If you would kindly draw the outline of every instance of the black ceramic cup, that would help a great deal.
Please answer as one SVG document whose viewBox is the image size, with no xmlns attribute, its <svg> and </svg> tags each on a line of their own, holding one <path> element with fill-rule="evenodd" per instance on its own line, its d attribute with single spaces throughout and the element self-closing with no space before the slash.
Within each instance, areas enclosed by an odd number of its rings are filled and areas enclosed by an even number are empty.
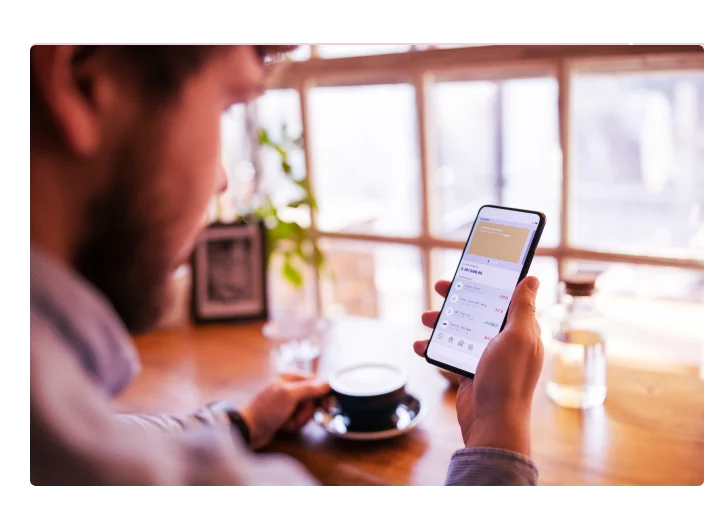
<svg viewBox="0 0 704 528">
<path fill-rule="evenodd" d="M 365 363 L 344 368 L 337 371 L 330 379 L 331 392 L 341 413 L 349 419 L 348 430 L 353 431 L 380 431 L 395 427 L 396 410 L 406 395 L 407 376 L 404 370 L 397 366 L 391 364 L 375 363 Z"/>
</svg>

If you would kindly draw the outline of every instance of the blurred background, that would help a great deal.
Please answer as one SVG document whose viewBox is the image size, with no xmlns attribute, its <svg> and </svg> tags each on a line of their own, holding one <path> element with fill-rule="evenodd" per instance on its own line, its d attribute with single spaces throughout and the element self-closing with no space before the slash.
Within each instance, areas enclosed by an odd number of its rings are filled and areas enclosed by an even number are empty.
<svg viewBox="0 0 704 528">
<path fill-rule="evenodd" d="M 701 57 L 681 47 L 349 45 L 303 45 L 271 69 L 267 94 L 251 105 L 232 108 L 223 119 L 223 160 L 231 181 L 231 214 L 239 214 L 267 196 L 283 216 L 300 224 L 323 250 L 330 273 L 313 273 L 305 288 L 320 312 L 326 316 L 359 315 L 395 324 L 416 323 L 422 311 L 442 305 L 432 288 L 436 279 L 451 279 L 478 208 L 486 203 L 542 210 L 549 218 L 531 272 L 541 278 L 540 312 L 557 303 L 560 279 L 575 272 L 598 273 L 596 301 L 608 320 L 609 355 L 698 370 L 704 358 L 704 72 Z M 261 129 L 272 142 L 301 138 L 287 156 L 291 173 L 285 174 L 278 151 L 262 147 Z M 308 181 L 318 209 L 295 203 L 302 189 L 291 178 Z M 280 273 L 270 269 L 270 281 L 286 281 Z"/>
</svg>

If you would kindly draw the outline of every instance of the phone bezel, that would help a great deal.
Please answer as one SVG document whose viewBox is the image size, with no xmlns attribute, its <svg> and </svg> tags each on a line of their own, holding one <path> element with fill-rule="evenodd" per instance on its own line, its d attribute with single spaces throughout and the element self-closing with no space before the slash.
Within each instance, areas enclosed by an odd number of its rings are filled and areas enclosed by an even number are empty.
<svg viewBox="0 0 704 528">
<path fill-rule="evenodd" d="M 542 234 L 546 221 L 546 217 L 544 213 L 537 211 L 486 204 L 479 209 L 467 238 L 454 274 L 450 282 L 453 283 L 459 270 L 460 265 L 464 256 L 482 210 L 487 207 L 533 214 L 537 214 L 540 218 L 539 223 L 527 254 L 525 262 L 521 271 L 516 285 L 527 276 L 531 264 Z M 433 328 L 424 353 L 425 360 L 431 364 L 457 374 L 473 379 L 475 374 L 441 362 L 428 357 L 428 348 L 436 330 L 439 321 L 439 317 Z M 510 302 L 500 328 L 499 333 L 504 329 L 510 309 Z M 443 310 L 447 301 L 446 297 L 440 310 L 440 314 Z"/>
</svg>

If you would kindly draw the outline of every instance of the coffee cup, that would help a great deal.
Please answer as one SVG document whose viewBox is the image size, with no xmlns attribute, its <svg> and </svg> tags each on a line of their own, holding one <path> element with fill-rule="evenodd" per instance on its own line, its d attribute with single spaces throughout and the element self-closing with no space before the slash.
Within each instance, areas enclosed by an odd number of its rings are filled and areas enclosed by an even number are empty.
<svg viewBox="0 0 704 528">
<path fill-rule="evenodd" d="M 406 395 L 407 374 L 403 369 L 395 365 L 379 363 L 366 363 L 343 368 L 334 373 L 330 379 L 331 393 L 334 398 L 341 413 L 349 419 L 348 429 L 358 431 L 374 431 L 387 429 L 395 426 L 395 411 Z"/>
</svg>

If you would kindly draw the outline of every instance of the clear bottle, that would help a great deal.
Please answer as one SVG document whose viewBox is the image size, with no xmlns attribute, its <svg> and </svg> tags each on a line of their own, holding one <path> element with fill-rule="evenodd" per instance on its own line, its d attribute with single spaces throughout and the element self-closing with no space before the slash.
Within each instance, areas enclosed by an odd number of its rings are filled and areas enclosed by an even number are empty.
<svg viewBox="0 0 704 528">
<path fill-rule="evenodd" d="M 593 294 L 595 285 L 595 276 L 574 276 L 566 279 L 563 284 L 563 293 L 561 301 L 552 311 L 552 339 L 546 347 L 549 376 L 547 387 L 547 394 L 553 402 L 564 407 L 588 409 L 602 405 L 606 397 L 606 363 L 605 340 L 602 330 L 602 318 L 595 305 Z"/>
</svg>

